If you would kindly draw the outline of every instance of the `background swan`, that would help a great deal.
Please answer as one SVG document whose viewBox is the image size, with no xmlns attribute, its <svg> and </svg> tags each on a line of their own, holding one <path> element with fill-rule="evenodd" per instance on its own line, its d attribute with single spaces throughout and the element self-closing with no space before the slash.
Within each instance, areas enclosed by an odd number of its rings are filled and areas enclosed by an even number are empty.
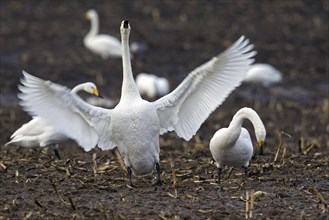
<svg viewBox="0 0 329 220">
<path fill-rule="evenodd" d="M 247 73 L 246 78 L 242 81 L 245 82 L 252 83 L 261 84 L 265 87 L 269 87 L 273 84 L 280 82 L 282 79 L 282 73 L 276 69 L 272 66 L 268 64 L 261 63 L 257 63 L 252 65 L 251 66 Z"/>
<path fill-rule="evenodd" d="M 107 108 L 113 108 L 115 106 L 116 102 L 116 101 L 110 98 L 111 97 L 103 96 L 101 99 L 97 97 L 92 97 L 94 96 L 85 98 L 85 101 L 90 104 L 94 106 L 97 106 Z"/>
<path fill-rule="evenodd" d="M 11 139 L 6 145 L 12 144 L 24 147 L 44 147 L 53 144 L 57 144 L 63 142 L 69 138 L 59 130 L 48 124 L 46 120 L 40 117 L 36 116 L 30 121 L 22 126 L 18 129 L 11 135 Z M 84 91 L 99 97 L 101 97 L 95 84 L 91 82 L 86 82 L 88 83 L 83 83 L 76 86 L 70 91 L 75 94 L 80 91 Z M 57 157 L 59 152 L 56 152 Z"/>
<path fill-rule="evenodd" d="M 248 40 L 242 37 L 224 52 L 192 71 L 175 90 L 163 97 L 153 102 L 144 101 L 141 97 L 132 74 L 129 47 L 130 23 L 126 20 L 121 23 L 123 75 L 121 98 L 117 106 L 113 109 L 108 109 L 92 106 L 84 102 L 76 95 L 69 92 L 67 88 L 38 78 L 23 72 L 25 78 L 21 80 L 22 86 L 18 87 L 22 92 L 19 96 L 23 108 L 31 114 L 36 114 L 45 118 L 54 126 L 76 141 L 87 151 L 97 145 L 104 150 L 112 149 L 117 146 L 127 167 L 130 181 L 132 173 L 136 175 L 143 175 L 150 174 L 156 168 L 158 176 L 158 184 L 161 184 L 161 177 L 159 159 L 159 135 L 169 131 L 175 131 L 179 137 L 189 140 L 196 132 L 209 115 L 213 111 L 221 104 L 234 88 L 238 86 L 244 78 L 247 70 L 253 61 L 252 57 L 256 54 Z M 69 124 L 65 123 L 69 119 Z"/>
<path fill-rule="evenodd" d="M 222 170 L 223 166 L 227 165 L 231 166 L 240 167 L 242 166 L 246 175 L 248 171 L 249 162 L 253 154 L 253 147 L 251 139 L 249 133 L 246 129 L 242 127 L 243 121 L 247 119 L 251 121 L 254 127 L 258 145 L 261 151 L 266 135 L 266 131 L 264 126 L 259 116 L 254 110 L 250 108 L 244 107 L 237 112 L 234 116 L 228 128 L 223 128 L 217 131 L 212 138 L 210 142 L 210 150 L 218 168 L 218 184 L 220 181 L 220 177 Z"/>
<path fill-rule="evenodd" d="M 139 91 L 141 95 L 146 97 L 151 100 L 161 97 L 169 93 L 170 89 L 169 84 L 169 82 L 166 78 L 157 76 L 152 74 L 143 73 L 139 73 L 136 78 L 136 84 Z"/>
<path fill-rule="evenodd" d="M 91 22 L 91 27 L 89 33 L 85 36 L 84 41 L 84 43 L 85 47 L 89 49 L 89 50 L 105 59 L 109 57 L 121 57 L 122 53 L 121 52 L 121 42 L 116 38 L 112 36 L 103 34 L 98 34 L 99 30 L 99 20 L 98 15 L 96 11 L 92 9 L 91 9 L 87 11 L 86 16 Z"/>
</svg>

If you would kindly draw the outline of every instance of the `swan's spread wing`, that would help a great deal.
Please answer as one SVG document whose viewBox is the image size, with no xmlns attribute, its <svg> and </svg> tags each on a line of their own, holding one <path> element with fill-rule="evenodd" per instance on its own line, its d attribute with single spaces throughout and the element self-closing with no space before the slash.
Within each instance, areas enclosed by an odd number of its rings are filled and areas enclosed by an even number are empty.
<svg viewBox="0 0 329 220">
<path fill-rule="evenodd" d="M 22 85 L 18 86 L 22 93 L 19 94 L 20 101 L 21 106 L 28 112 L 33 115 L 37 115 L 45 119 L 49 124 L 53 126 L 66 136 L 74 140 L 87 151 L 94 147 L 97 143 L 102 148 L 107 148 L 107 149 L 115 147 L 108 137 L 110 137 L 108 132 L 111 118 L 111 110 L 101 108 L 92 106 L 86 103 L 78 96 L 70 92 L 71 90 L 66 87 L 47 81 L 42 80 L 23 71 L 24 76 L 25 78 L 21 80 Z"/>
<path fill-rule="evenodd" d="M 210 114 L 213 111 L 222 103 L 235 87 L 239 86 L 242 80 L 245 78 L 246 72 L 253 61 L 252 57 L 257 53 L 252 51 L 253 45 L 248 43 L 250 41 L 242 36 L 239 40 L 221 54 L 192 71 L 174 91 L 160 99 L 154 102 L 157 109 L 160 120 L 161 128 L 160 132 L 161 134 L 174 129 L 178 135 L 188 141 L 193 136 Z"/>
</svg>

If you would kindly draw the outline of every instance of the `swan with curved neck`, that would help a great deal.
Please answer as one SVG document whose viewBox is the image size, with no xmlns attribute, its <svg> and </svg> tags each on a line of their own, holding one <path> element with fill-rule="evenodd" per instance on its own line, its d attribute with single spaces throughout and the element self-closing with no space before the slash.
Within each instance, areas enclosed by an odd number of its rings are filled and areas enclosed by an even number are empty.
<svg viewBox="0 0 329 220">
<path fill-rule="evenodd" d="M 125 19 L 121 24 L 123 77 L 121 98 L 117 106 L 113 109 L 108 109 L 92 106 L 80 100 L 78 96 L 68 92 L 66 87 L 40 79 L 24 72 L 24 79 L 20 80 L 23 85 L 19 87 L 22 93 L 20 95 L 22 108 L 31 114 L 36 114 L 45 118 L 54 126 L 76 141 L 82 147 L 88 151 L 97 145 L 104 150 L 114 149 L 117 145 L 128 171 L 130 183 L 132 174 L 139 175 L 151 174 L 155 167 L 157 174 L 157 183 L 162 184 L 159 159 L 159 136 L 169 131 L 175 131 L 179 137 L 189 141 L 207 118 L 243 80 L 256 52 L 252 51 L 253 45 L 249 44 L 249 40 L 242 37 L 222 53 L 214 57 L 209 61 L 193 70 L 174 91 L 153 102 L 149 102 L 142 99 L 134 80 L 131 65 L 129 47 L 130 23 Z M 72 132 L 78 129 L 85 129 L 88 135 L 82 133 Z M 46 111 L 43 107 L 44 105 L 53 107 Z M 69 124 L 62 123 L 67 120 L 71 120 Z M 53 92 L 55 88 L 62 91 Z M 39 96 L 37 100 L 31 97 Z"/>
<path fill-rule="evenodd" d="M 236 167 L 243 166 L 246 175 L 248 172 L 249 162 L 253 154 L 253 147 L 251 139 L 249 133 L 246 129 L 242 127 L 244 120 L 250 120 L 254 127 L 259 149 L 262 151 L 262 147 L 264 143 L 266 135 L 266 131 L 264 126 L 259 116 L 254 110 L 250 108 L 244 107 L 237 112 L 234 116 L 229 126 L 229 127 L 220 129 L 215 133 L 210 142 L 210 149 L 212 156 L 216 163 L 218 170 L 218 182 L 220 182 L 220 177 L 222 170 L 223 166 L 227 165 Z"/>
<path fill-rule="evenodd" d="M 11 135 L 11 139 L 6 145 L 12 144 L 24 147 L 45 147 L 52 144 L 56 144 L 56 147 L 60 143 L 68 139 L 68 137 L 59 130 L 48 124 L 46 120 L 41 117 L 35 116 L 32 120 L 22 126 L 18 129 Z M 70 91 L 75 94 L 81 91 L 84 91 L 98 97 L 101 97 L 97 88 L 95 84 L 91 82 L 88 82 L 77 85 Z"/>
<path fill-rule="evenodd" d="M 121 45 L 120 41 L 116 38 L 112 36 L 103 34 L 98 34 L 99 30 L 99 18 L 97 12 L 92 9 L 87 11 L 86 16 L 91 22 L 91 26 L 90 30 L 84 39 L 84 43 L 85 47 L 92 51 L 94 53 L 100 56 L 104 59 L 106 59 L 109 57 L 120 57 L 122 56 L 121 51 Z"/>
</svg>

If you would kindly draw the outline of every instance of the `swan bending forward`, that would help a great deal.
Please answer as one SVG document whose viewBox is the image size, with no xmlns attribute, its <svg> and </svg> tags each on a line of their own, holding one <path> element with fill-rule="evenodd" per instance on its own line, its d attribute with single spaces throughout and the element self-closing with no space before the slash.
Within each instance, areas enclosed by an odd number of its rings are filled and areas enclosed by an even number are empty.
<svg viewBox="0 0 329 220">
<path fill-rule="evenodd" d="M 234 116 L 228 128 L 223 128 L 218 130 L 214 135 L 210 142 L 210 150 L 218 168 L 218 183 L 220 183 L 220 177 L 222 170 L 223 166 L 228 165 L 237 167 L 242 166 L 246 175 L 248 171 L 249 162 L 252 157 L 253 153 L 253 147 L 251 139 L 248 131 L 242 127 L 243 120 L 247 119 L 251 121 L 254 127 L 258 145 L 261 151 L 265 140 L 266 135 L 266 131 L 264 126 L 259 116 L 254 110 L 250 108 L 244 107 L 237 112 Z"/>
<path fill-rule="evenodd" d="M 238 86 L 244 78 L 256 52 L 252 51 L 253 45 L 249 44 L 249 40 L 242 37 L 224 52 L 192 71 L 175 90 L 152 103 L 142 99 L 135 83 L 132 71 L 129 50 L 129 43 L 130 26 L 128 21 L 124 20 L 121 24 L 123 75 L 122 90 L 120 102 L 114 109 L 108 109 L 92 106 L 84 102 L 77 96 L 69 92 L 67 88 L 24 73 L 25 78 L 21 80 L 22 84 L 20 97 L 22 107 L 32 115 L 36 114 L 43 117 L 75 141 L 87 151 L 91 150 L 97 144 L 103 150 L 112 149 L 117 146 L 123 158 L 128 170 L 128 175 L 131 183 L 131 175 L 148 175 L 156 168 L 158 176 L 157 183 L 161 185 L 161 177 L 159 159 L 159 136 L 169 131 L 175 131 L 179 137 L 189 140 L 196 132 L 209 115 L 213 111 L 221 104 L 234 88 Z M 79 131 L 81 126 L 89 130 L 87 135 Z M 59 92 L 54 92 L 54 88 L 61 88 Z M 69 125 L 62 122 L 70 119 Z"/>
</svg>

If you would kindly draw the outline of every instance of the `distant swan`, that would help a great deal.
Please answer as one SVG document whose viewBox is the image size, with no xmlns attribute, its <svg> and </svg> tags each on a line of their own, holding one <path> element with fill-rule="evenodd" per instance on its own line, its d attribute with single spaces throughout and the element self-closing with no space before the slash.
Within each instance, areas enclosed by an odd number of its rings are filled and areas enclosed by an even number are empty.
<svg viewBox="0 0 329 220">
<path fill-rule="evenodd" d="M 261 84 L 265 87 L 268 87 L 272 85 L 281 81 L 282 79 L 282 73 L 269 64 L 257 63 L 252 65 L 251 65 L 250 69 L 249 69 L 245 78 L 243 81 L 244 82 L 259 84 Z"/>
<path fill-rule="evenodd" d="M 169 83 L 167 79 L 163 77 L 159 77 L 155 75 L 146 73 L 139 73 L 136 78 L 136 84 L 139 91 L 142 96 L 146 96 L 148 99 L 153 100 L 157 98 L 161 97 L 169 93 L 170 89 L 169 87 Z"/>
<path fill-rule="evenodd" d="M 112 36 L 103 34 L 98 34 L 99 30 L 99 20 L 97 12 L 92 9 L 87 11 L 86 16 L 90 21 L 91 19 L 91 28 L 89 32 L 85 37 L 84 40 L 84 44 L 86 48 L 87 48 L 94 53 L 100 56 L 104 59 L 106 59 L 109 57 L 120 57 L 122 56 L 121 49 L 121 42 L 116 38 Z"/>
<path fill-rule="evenodd" d="M 61 133 L 60 129 L 57 129 L 49 125 L 46 120 L 41 117 L 36 116 L 30 121 L 22 126 L 11 135 L 11 140 L 5 145 L 16 145 L 24 147 L 44 147 L 52 144 L 56 144 L 56 146 L 60 143 L 68 139 L 68 138 L 65 134 Z M 80 84 L 74 87 L 71 92 L 75 94 L 80 91 L 84 91 L 99 97 L 100 95 L 97 88 L 95 84 L 90 82 Z M 66 122 L 69 123 L 69 121 Z"/>
<path fill-rule="evenodd" d="M 258 145 L 261 151 L 266 135 L 266 131 L 264 126 L 259 116 L 254 110 L 250 108 L 244 107 L 237 112 L 234 116 L 228 128 L 223 128 L 217 131 L 212 138 L 210 142 L 210 150 L 218 168 L 218 184 L 220 181 L 220 177 L 222 170 L 223 166 L 227 165 L 231 166 L 240 167 L 242 166 L 246 175 L 248 172 L 248 168 L 249 162 L 252 157 L 253 153 L 253 147 L 251 139 L 248 131 L 244 128 L 242 126 L 243 121 L 247 119 L 251 121 L 254 127 Z"/>
<path fill-rule="evenodd" d="M 253 61 L 252 57 L 256 54 L 248 40 L 242 37 L 224 52 L 192 71 L 176 89 L 167 95 L 153 102 L 149 102 L 142 99 L 134 80 L 131 65 L 128 40 L 129 42 L 130 26 L 128 21 L 124 20 L 121 24 L 123 75 L 121 98 L 117 106 L 113 109 L 106 109 L 92 106 L 84 102 L 77 96 L 69 92 L 67 88 L 54 83 L 47 82 L 23 72 L 25 78 L 20 81 L 24 85 L 19 87 L 22 92 L 19 96 L 23 108 L 31 114 L 36 114 L 47 119 L 51 124 L 76 141 L 87 151 L 98 145 L 103 150 L 113 149 L 117 145 L 127 167 L 130 183 L 132 174 L 139 175 L 151 174 L 155 167 L 158 175 L 157 183 L 161 184 L 161 178 L 159 154 L 159 136 L 169 131 L 175 131 L 179 137 L 189 140 L 197 131 L 210 114 L 221 104 L 234 88 L 238 86 L 244 78 L 247 70 Z"/>
</svg>

